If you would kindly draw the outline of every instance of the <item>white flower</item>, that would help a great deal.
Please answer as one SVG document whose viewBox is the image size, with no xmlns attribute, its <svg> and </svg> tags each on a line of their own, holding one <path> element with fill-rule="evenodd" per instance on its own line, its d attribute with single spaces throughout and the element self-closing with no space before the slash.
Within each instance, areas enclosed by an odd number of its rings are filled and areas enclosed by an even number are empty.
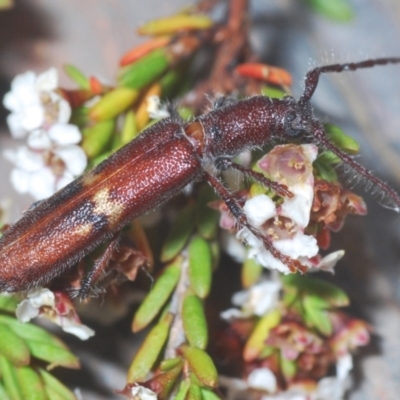
<svg viewBox="0 0 400 400">
<path fill-rule="evenodd" d="M 247 379 L 248 384 L 251 388 L 259 390 L 263 390 L 270 393 L 275 393 L 277 389 L 277 382 L 276 378 L 274 374 L 270 369 L 266 368 L 257 368 L 250 372 Z"/>
<path fill-rule="evenodd" d="M 344 250 L 339 250 L 322 257 L 318 253 L 318 255 L 310 259 L 302 259 L 302 263 L 310 268 L 310 272 L 325 271 L 334 274 L 334 268 L 339 260 L 344 256 L 345 252 Z"/>
<path fill-rule="evenodd" d="M 70 300 L 66 295 L 58 293 L 56 295 L 48 289 L 42 288 L 38 288 L 29 292 L 26 299 L 19 304 L 16 310 L 16 315 L 18 320 L 25 323 L 38 316 L 43 317 L 57 324 L 66 332 L 74 335 L 82 340 L 86 340 L 90 337 L 94 335 L 94 331 L 88 327 L 82 324 Z"/>
<path fill-rule="evenodd" d="M 250 389 L 262 390 L 271 393 L 262 395 L 261 400 L 343 400 L 350 383 L 350 378 L 349 374 L 352 368 L 352 358 L 350 354 L 347 354 L 338 360 L 336 367 L 336 377 L 327 377 L 320 379 L 314 392 L 305 392 L 299 388 L 295 388 L 285 391 L 276 393 L 277 387 L 277 383 L 276 378 L 272 371 L 267 368 L 258 368 L 253 370 L 249 375 L 246 381 L 240 379 L 220 376 L 220 385 L 227 389 L 227 400 L 247 400 L 256 398 L 250 394 Z"/>
<path fill-rule="evenodd" d="M 6 150 L 4 153 L 5 157 L 15 164 L 16 168 L 12 170 L 10 178 L 15 189 L 20 193 L 27 193 L 33 196 L 37 200 L 47 198 L 82 174 L 87 165 L 87 158 L 82 148 L 77 145 L 81 140 L 81 134 L 76 126 L 68 124 L 60 124 L 58 123 L 51 126 L 47 131 L 41 130 L 36 130 L 31 133 L 28 138 L 28 143 L 29 147 L 20 147 L 16 150 Z"/>
<path fill-rule="evenodd" d="M 166 106 L 161 105 L 161 102 L 159 96 L 155 95 L 147 97 L 147 111 L 151 119 L 161 119 L 170 117 L 170 114 Z"/>
<path fill-rule="evenodd" d="M 3 100 L 4 106 L 12 112 L 7 118 L 7 122 L 12 135 L 16 138 L 23 138 L 30 132 L 36 129 L 45 128 L 55 123 L 64 123 L 68 122 L 71 114 L 71 110 L 68 102 L 59 95 L 56 91 L 58 87 L 58 77 L 56 69 L 53 68 L 37 76 L 30 71 L 15 77 L 11 84 L 11 91 L 6 94 Z"/>
<path fill-rule="evenodd" d="M 265 281 L 251 287 L 250 289 L 235 293 L 232 298 L 232 303 L 236 306 L 241 307 L 241 310 L 235 309 L 229 309 L 221 313 L 221 317 L 226 320 L 229 320 L 237 318 L 246 318 L 253 315 L 262 316 L 276 308 L 279 300 L 279 293 L 281 289 L 281 283 L 278 281 Z"/>
<path fill-rule="evenodd" d="M 131 399 L 136 400 L 157 400 L 157 394 L 151 390 L 142 386 L 137 385 L 137 386 L 132 387 L 131 392 Z"/>
<path fill-rule="evenodd" d="M 234 236 L 225 230 L 221 230 L 220 241 L 221 246 L 225 253 L 227 253 L 235 262 L 240 263 L 244 262 L 247 256 L 247 250 L 241 241 L 240 241 Z"/>
<path fill-rule="evenodd" d="M 312 163 L 316 158 L 318 149 L 313 145 L 307 144 L 299 146 L 291 145 L 277 146 L 259 162 L 259 166 L 264 168 L 277 182 L 285 184 L 294 196 L 284 199 L 283 203 L 277 206 L 268 196 L 261 194 L 247 200 L 243 208 L 249 223 L 272 241 L 273 246 L 283 254 L 295 260 L 309 259 L 317 255 L 319 250 L 316 239 L 312 236 L 303 233 L 309 222 L 314 193 L 314 180 L 312 170 Z M 249 257 L 254 258 L 263 266 L 272 269 L 276 269 L 283 273 L 290 273 L 289 267 L 272 255 L 265 247 L 262 241 L 246 228 L 242 228 L 237 234 L 238 238 L 244 241 L 250 246 Z"/>
<path fill-rule="evenodd" d="M 350 378 L 349 374 L 353 366 L 352 360 L 352 356 L 348 353 L 340 358 L 337 362 L 336 369 L 336 377 L 326 377 L 320 380 L 318 383 L 316 392 L 312 400 L 343 400 L 345 393 L 349 389 L 350 385 Z"/>
<path fill-rule="evenodd" d="M 249 397 L 248 388 L 248 384 L 244 380 L 236 378 L 228 377 L 220 374 L 219 379 L 220 386 L 226 388 L 226 397 L 225 395 L 226 400 L 245 400 L 253 398 Z"/>
</svg>

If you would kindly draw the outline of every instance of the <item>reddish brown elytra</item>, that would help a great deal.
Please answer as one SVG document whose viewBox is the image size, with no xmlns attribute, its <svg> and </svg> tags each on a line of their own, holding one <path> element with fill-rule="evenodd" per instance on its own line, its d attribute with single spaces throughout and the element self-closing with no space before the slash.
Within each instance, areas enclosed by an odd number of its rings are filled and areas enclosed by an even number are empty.
<svg viewBox="0 0 400 400">
<path fill-rule="evenodd" d="M 293 271 L 304 269 L 302 265 L 279 252 L 268 239 L 249 224 L 238 201 L 219 179 L 204 170 L 205 163 L 211 162 L 219 170 L 233 168 L 271 188 L 281 196 L 292 196 L 286 187 L 270 181 L 262 175 L 233 162 L 232 158 L 245 150 L 263 146 L 276 139 L 288 142 L 295 139 L 314 143 L 333 152 L 347 165 L 388 196 L 400 210 L 400 196 L 385 183 L 376 177 L 329 141 L 322 125 L 313 115 L 310 101 L 322 73 L 339 72 L 400 62 L 400 58 L 381 58 L 356 63 L 338 64 L 315 68 L 306 75 L 304 92 L 299 101 L 289 96 L 279 100 L 261 96 L 239 101 L 218 100 L 212 111 L 186 124 L 176 117 L 166 119 L 154 125 L 98 166 L 24 214 L 22 218 L 4 234 L 0 241 L 0 291 L 13 292 L 26 290 L 47 283 L 73 265 L 102 242 L 110 239 L 113 247 L 118 240 L 118 233 L 122 227 L 137 217 L 156 207 L 177 194 L 189 183 L 198 179 L 206 180 L 225 202 L 241 227 L 246 227 L 263 242 L 266 248 Z M 94 268 L 83 281 L 78 295 L 84 297 L 90 292 L 92 284 L 105 264 L 104 260 L 95 264 Z"/>
</svg>

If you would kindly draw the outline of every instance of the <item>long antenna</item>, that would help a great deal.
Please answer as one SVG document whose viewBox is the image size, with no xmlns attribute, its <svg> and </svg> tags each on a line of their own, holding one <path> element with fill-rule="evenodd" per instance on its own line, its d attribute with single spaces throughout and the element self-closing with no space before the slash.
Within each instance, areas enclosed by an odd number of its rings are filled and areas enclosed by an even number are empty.
<svg viewBox="0 0 400 400">
<path fill-rule="evenodd" d="M 395 191 L 387 184 L 380 179 L 375 176 L 370 172 L 365 167 L 358 163 L 350 156 L 341 150 L 331 143 L 326 135 L 324 130 L 322 126 L 315 125 L 313 134 L 319 144 L 323 146 L 325 149 L 330 151 L 340 158 L 347 166 L 349 166 L 361 176 L 379 188 L 382 192 L 387 194 L 392 201 L 396 204 L 396 207 L 393 207 L 394 211 L 400 212 L 400 198 L 399 194 Z"/>
<path fill-rule="evenodd" d="M 400 57 L 394 57 L 392 58 L 384 58 L 372 59 L 354 63 L 333 64 L 315 68 L 307 73 L 305 80 L 305 87 L 304 92 L 299 101 L 302 103 L 310 101 L 311 98 L 318 84 L 319 78 L 322 73 L 340 72 L 347 71 L 354 71 L 358 69 L 365 68 L 371 68 L 375 66 L 382 65 L 400 63 Z"/>
</svg>

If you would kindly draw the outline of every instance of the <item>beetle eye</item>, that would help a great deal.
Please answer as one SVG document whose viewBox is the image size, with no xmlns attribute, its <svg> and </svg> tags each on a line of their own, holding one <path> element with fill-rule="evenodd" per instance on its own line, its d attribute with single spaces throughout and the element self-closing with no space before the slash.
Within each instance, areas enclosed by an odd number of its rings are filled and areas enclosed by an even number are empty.
<svg viewBox="0 0 400 400">
<path fill-rule="evenodd" d="M 285 116 L 285 135 L 291 138 L 296 138 L 301 136 L 303 132 L 303 130 L 300 122 L 301 118 L 299 117 L 295 111 L 289 111 Z"/>
</svg>

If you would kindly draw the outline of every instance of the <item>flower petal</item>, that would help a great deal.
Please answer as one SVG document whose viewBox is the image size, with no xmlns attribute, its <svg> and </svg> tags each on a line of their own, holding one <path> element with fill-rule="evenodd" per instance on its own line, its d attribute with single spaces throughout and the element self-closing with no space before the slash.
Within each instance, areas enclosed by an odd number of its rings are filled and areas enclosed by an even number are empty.
<svg viewBox="0 0 400 400">
<path fill-rule="evenodd" d="M 13 169 L 11 172 L 10 177 L 10 181 L 12 185 L 17 192 L 22 194 L 27 193 L 28 193 L 30 185 L 30 175 L 28 172 L 18 169 Z"/>
<path fill-rule="evenodd" d="M 273 242 L 274 247 L 284 254 L 294 259 L 298 259 L 300 257 L 313 257 L 318 253 L 319 249 L 316 238 L 312 236 L 302 234 L 298 232 L 292 239 L 288 239 L 278 240 Z"/>
<path fill-rule="evenodd" d="M 68 124 L 56 123 L 49 128 L 48 133 L 50 139 L 57 145 L 61 146 L 77 144 L 83 139 L 81 133 L 76 125 Z"/>
<path fill-rule="evenodd" d="M 35 84 L 36 90 L 41 91 L 52 91 L 58 88 L 58 72 L 56 68 L 50 68 L 50 69 L 42 73 L 37 76 Z"/>
<path fill-rule="evenodd" d="M 255 389 L 264 390 L 270 393 L 275 393 L 277 389 L 277 383 L 276 378 L 274 374 L 270 369 L 266 368 L 257 368 L 249 373 L 247 380 L 250 387 Z"/>
<path fill-rule="evenodd" d="M 49 168 L 44 168 L 40 170 L 31 174 L 30 180 L 29 193 L 37 200 L 41 200 L 50 196 L 55 193 L 55 186 L 56 178 L 52 172 Z"/>
<path fill-rule="evenodd" d="M 273 217 L 276 213 L 275 203 L 267 195 L 261 194 L 247 200 L 243 208 L 246 214 L 249 223 L 255 227 L 259 227 L 267 220 Z"/>
<path fill-rule="evenodd" d="M 78 176 L 82 174 L 86 168 L 87 164 L 87 158 L 85 153 L 81 147 L 74 145 L 69 145 L 71 146 L 66 146 L 55 149 L 54 153 L 60 157 L 65 164 L 68 171 L 74 176 Z"/>
<path fill-rule="evenodd" d="M 45 131 L 41 129 L 37 129 L 30 133 L 27 140 L 27 143 L 30 148 L 36 150 L 43 150 L 50 149 L 51 147 L 51 141 L 48 135 Z"/>
</svg>

